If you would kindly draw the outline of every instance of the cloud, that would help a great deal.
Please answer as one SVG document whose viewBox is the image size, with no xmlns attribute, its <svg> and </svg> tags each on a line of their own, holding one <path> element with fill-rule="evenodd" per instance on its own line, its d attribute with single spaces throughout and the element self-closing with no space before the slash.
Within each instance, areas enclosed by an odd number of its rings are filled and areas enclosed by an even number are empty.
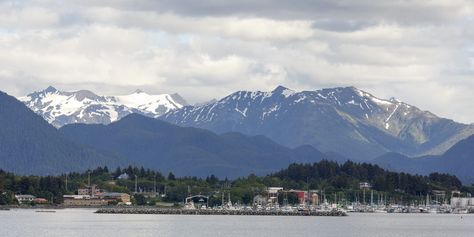
<svg viewBox="0 0 474 237">
<path fill-rule="evenodd" d="M 325 87 L 354 85 L 385 98 L 394 96 L 442 116 L 465 122 L 474 122 L 474 111 L 472 107 L 474 83 L 474 31 L 472 27 L 474 20 L 474 0 L 432 1 L 349 1 L 345 0 L 301 1 L 275 0 L 245 1 L 192 1 L 188 0 L 142 1 L 78 1 L 24 0 L 20 1 L 0 1 L 0 35 L 0 77 L 1 89 L 18 96 L 51 85 L 67 90 L 90 89 L 102 94 L 123 94 L 141 88 L 153 93 L 165 93 L 180 92 L 188 101 L 197 102 L 221 97 L 238 90 L 269 90 L 280 84 L 299 90 L 312 90 Z"/>
<path fill-rule="evenodd" d="M 178 15 L 203 17 L 212 16 L 222 17 L 231 15 L 249 17 L 261 16 L 267 18 L 288 20 L 289 19 L 348 19 L 381 21 L 402 23 L 404 24 L 439 23 L 458 19 L 473 13 L 472 0 L 458 0 L 446 1 L 442 0 L 422 1 L 397 1 L 383 0 L 379 1 L 365 0 L 352 1 L 344 0 L 302 0 L 298 1 L 286 0 L 260 0 L 224 1 L 206 0 L 202 1 L 184 0 L 165 0 L 161 1 L 147 0 L 136 2 L 121 0 L 98 1 L 78 0 L 81 5 L 98 7 L 103 6 L 124 10 L 145 11 L 152 11 L 160 13 L 173 13 Z"/>
<path fill-rule="evenodd" d="M 40 7 L 17 8 L 5 7 L 3 4 L 0 8 L 1 13 L 2 11 L 2 16 L 0 20 L 0 26 L 4 29 L 8 29 L 12 30 L 19 29 L 38 28 L 47 27 L 57 24 L 59 22 L 58 15 L 46 8 Z"/>
</svg>

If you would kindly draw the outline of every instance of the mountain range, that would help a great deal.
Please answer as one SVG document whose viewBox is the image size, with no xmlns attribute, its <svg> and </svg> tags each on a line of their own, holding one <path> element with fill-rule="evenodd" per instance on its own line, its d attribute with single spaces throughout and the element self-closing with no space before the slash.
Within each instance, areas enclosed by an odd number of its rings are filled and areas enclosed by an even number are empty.
<svg viewBox="0 0 474 237">
<path fill-rule="evenodd" d="M 201 106 L 187 106 L 164 114 L 160 119 L 182 126 L 188 126 L 208 129 L 218 133 L 233 132 L 239 132 L 250 135 L 264 135 L 281 144 L 290 147 L 308 144 L 324 152 L 335 151 L 353 160 L 367 161 L 389 152 L 395 152 L 409 156 L 415 156 L 431 154 L 442 154 L 457 142 L 474 133 L 474 126 L 458 123 L 449 119 L 445 119 L 393 98 L 388 100 L 378 98 L 369 93 L 353 87 L 334 88 L 311 91 L 304 91 L 298 92 L 279 86 L 270 92 L 252 91 L 239 91 L 225 97 L 218 101 Z"/>
<path fill-rule="evenodd" d="M 60 127 L 70 123 L 107 124 L 116 121 L 132 113 L 138 113 L 153 117 L 158 117 L 168 112 L 185 106 L 188 103 L 178 94 L 170 94 L 150 95 L 138 89 L 132 94 L 120 96 L 100 96 L 88 90 L 81 90 L 73 92 L 60 91 L 51 86 L 41 91 L 32 93 L 18 99 L 24 103 L 32 110 L 43 117 L 43 118 L 56 127 Z"/>
<path fill-rule="evenodd" d="M 283 167 L 292 162 L 313 162 L 323 159 L 369 161 L 394 170 L 425 174 L 436 171 L 454 174 L 469 182 L 472 178 L 470 172 L 474 167 L 472 156 L 474 126 L 455 122 L 449 119 L 442 118 L 396 99 L 382 99 L 354 87 L 343 87 L 299 92 L 280 86 L 271 91 L 238 91 L 223 98 L 198 105 L 190 106 L 178 95 L 153 96 L 139 91 L 127 96 L 98 96 L 89 91 L 61 92 L 51 87 L 20 98 L 29 107 L 59 129 L 52 127 L 20 103 L 5 95 L 22 113 L 2 117 L 9 111 L 2 111 L 0 115 L 5 121 L 0 126 L 4 129 L 2 149 L 10 151 L 10 158 L 16 152 L 27 160 L 32 158 L 22 153 L 36 154 L 41 146 L 51 149 L 67 146 L 76 150 L 67 150 L 67 154 L 82 163 L 77 167 L 86 167 L 91 156 L 97 162 L 105 164 L 132 163 L 166 171 L 171 170 L 181 175 L 205 175 L 212 174 L 234 177 L 251 173 L 264 174 Z M 35 126 L 18 125 L 14 117 L 35 117 L 39 127 L 50 132 L 52 137 L 24 150 L 21 138 L 37 142 L 41 137 Z M 56 167 L 53 160 L 58 158 L 62 162 L 69 159 L 66 155 L 40 156 L 37 162 L 44 158 L 47 165 L 33 172 L 51 172 L 64 169 Z M 12 158 L 5 163 L 1 167 L 18 168 Z M 10 141 L 6 135 L 17 130 L 21 132 Z M 29 160 L 22 163 L 27 168 Z"/>
<path fill-rule="evenodd" d="M 261 175 L 276 171 L 295 162 L 302 163 L 319 161 L 323 159 L 333 159 L 310 146 L 303 146 L 293 149 L 282 146 L 263 136 L 249 136 L 234 132 L 220 135 L 203 129 L 181 127 L 136 113 L 130 114 L 119 120 L 108 125 L 96 124 L 71 124 L 57 129 L 16 99 L 4 93 L 0 93 L 0 169 L 22 174 L 32 174 L 43 175 L 79 171 L 106 165 L 110 167 L 137 165 L 166 172 L 171 170 L 174 174 L 204 177 L 211 174 L 232 178 L 253 173 Z"/>
<path fill-rule="evenodd" d="M 14 98 L 0 91 L 0 169 L 11 171 L 20 174 L 36 174 L 40 175 L 55 174 L 83 170 L 100 166 L 109 165 L 110 167 L 129 164 L 123 157 L 116 155 L 99 152 L 89 147 L 77 144 L 62 136 L 58 130 L 48 123 L 41 117 L 35 114 L 23 104 Z"/>
</svg>

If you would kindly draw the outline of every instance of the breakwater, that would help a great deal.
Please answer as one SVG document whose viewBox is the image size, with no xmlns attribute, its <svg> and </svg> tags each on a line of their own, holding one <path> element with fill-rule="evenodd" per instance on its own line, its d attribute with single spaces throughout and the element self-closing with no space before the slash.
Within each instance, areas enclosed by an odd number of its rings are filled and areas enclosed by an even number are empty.
<svg viewBox="0 0 474 237">
<path fill-rule="evenodd" d="M 188 209 L 166 208 L 100 208 L 94 213 L 105 214 L 149 214 L 172 215 L 238 215 L 261 216 L 348 216 L 345 212 L 337 210 L 327 211 L 298 211 L 292 212 L 282 211 L 278 211 L 270 210 L 272 211 L 262 210 L 233 210 L 211 209 Z"/>
</svg>

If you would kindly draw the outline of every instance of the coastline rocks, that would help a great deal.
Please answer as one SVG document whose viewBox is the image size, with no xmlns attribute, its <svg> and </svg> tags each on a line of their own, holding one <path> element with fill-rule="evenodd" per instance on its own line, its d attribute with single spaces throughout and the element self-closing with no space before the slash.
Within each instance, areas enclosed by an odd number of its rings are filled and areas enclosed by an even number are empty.
<svg viewBox="0 0 474 237">
<path fill-rule="evenodd" d="M 191 209 L 155 208 L 103 208 L 99 209 L 94 213 L 103 214 L 149 214 L 172 215 L 244 215 L 267 216 L 348 216 L 345 212 L 336 210 L 328 211 L 301 211 L 295 212 L 277 211 L 255 210 L 230 210 L 202 209 Z"/>
</svg>

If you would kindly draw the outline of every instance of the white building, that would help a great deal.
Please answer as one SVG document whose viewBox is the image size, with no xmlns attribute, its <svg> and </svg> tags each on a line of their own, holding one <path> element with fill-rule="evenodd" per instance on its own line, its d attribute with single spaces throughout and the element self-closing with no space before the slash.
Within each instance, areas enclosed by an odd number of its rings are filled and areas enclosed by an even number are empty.
<svg viewBox="0 0 474 237">
<path fill-rule="evenodd" d="M 116 178 L 120 180 L 125 180 L 129 179 L 129 175 L 126 173 L 125 173 L 121 174 L 121 175 Z"/>
<path fill-rule="evenodd" d="M 472 197 L 452 197 L 451 200 L 451 207 L 454 208 L 466 208 L 473 207 L 474 209 L 474 198 Z"/>
<path fill-rule="evenodd" d="M 32 195 L 15 195 L 15 197 L 21 205 L 22 204 L 32 202 L 34 201 L 36 197 Z"/>
<path fill-rule="evenodd" d="M 360 182 L 359 185 L 360 189 L 370 189 L 372 187 L 370 183 L 366 182 Z"/>
<path fill-rule="evenodd" d="M 268 191 L 269 194 L 278 194 L 278 192 L 283 191 L 283 187 L 268 187 L 267 191 Z"/>
<path fill-rule="evenodd" d="M 267 191 L 268 193 L 269 200 L 268 201 L 273 204 L 278 202 L 278 193 L 282 191 L 283 191 L 283 187 L 268 187 Z"/>
</svg>

